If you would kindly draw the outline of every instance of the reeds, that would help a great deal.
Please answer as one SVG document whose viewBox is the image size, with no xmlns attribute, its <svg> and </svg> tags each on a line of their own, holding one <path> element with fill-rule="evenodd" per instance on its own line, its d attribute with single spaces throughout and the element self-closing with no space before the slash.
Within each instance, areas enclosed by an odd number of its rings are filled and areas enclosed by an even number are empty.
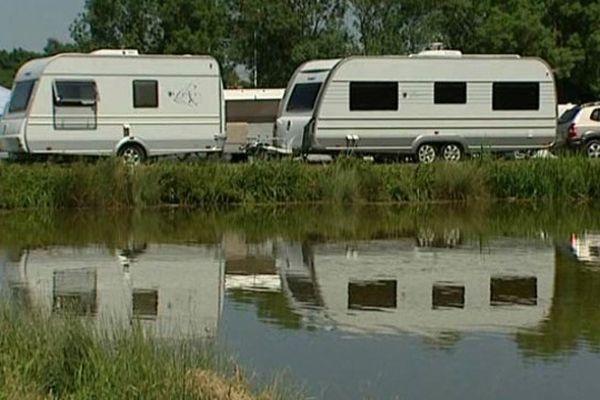
<svg viewBox="0 0 600 400">
<path fill-rule="evenodd" d="M 166 342 L 152 337 L 140 327 L 101 329 L 89 321 L 66 316 L 47 316 L 39 312 L 0 303 L 0 398 L 5 399 L 201 399 L 228 400 L 279 399 L 288 398 L 276 385 L 263 390 L 258 394 L 253 393 L 252 387 L 237 368 L 223 368 L 208 345 L 192 341 Z"/>
<path fill-rule="evenodd" d="M 28 165 L 6 164 L 0 165 L 0 209 L 38 208 L 47 209 L 93 208 L 116 209 L 164 206 L 209 207 L 239 204 L 276 204 L 311 203 L 350 204 L 455 201 L 477 201 L 493 199 L 516 199 L 554 201 L 588 201 L 600 198 L 600 162 L 574 157 L 567 158 L 519 161 L 474 160 L 457 164 L 437 163 L 430 165 L 391 164 L 383 165 L 371 164 L 357 160 L 342 160 L 329 165 L 314 165 L 290 161 L 270 161 L 238 165 L 213 162 L 199 163 L 156 163 L 133 168 L 125 166 L 117 160 L 104 160 L 92 164 L 78 163 L 66 165 L 36 164 Z"/>
</svg>

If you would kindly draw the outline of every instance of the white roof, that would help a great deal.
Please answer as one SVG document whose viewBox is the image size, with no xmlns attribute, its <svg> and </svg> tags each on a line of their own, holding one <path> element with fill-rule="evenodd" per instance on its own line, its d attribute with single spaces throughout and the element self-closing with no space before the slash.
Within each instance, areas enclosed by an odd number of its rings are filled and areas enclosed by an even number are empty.
<svg viewBox="0 0 600 400">
<path fill-rule="evenodd" d="M 36 79 L 43 75 L 75 75 L 116 74 L 136 75 L 141 71 L 151 76 L 173 75 L 176 70 L 177 74 L 194 76 L 201 75 L 218 76 L 220 73 L 217 61 L 210 56 L 144 55 L 134 55 L 131 50 L 120 50 L 116 51 L 102 50 L 97 53 L 86 54 L 76 53 L 64 53 L 53 56 L 31 60 L 20 68 L 16 76 L 15 81 Z"/>
<path fill-rule="evenodd" d="M 0 86 L 0 114 L 1 116 L 3 112 L 6 104 L 10 100 L 11 92 L 10 90 Z"/>
<path fill-rule="evenodd" d="M 317 72 L 328 71 L 334 68 L 342 59 L 327 59 L 325 60 L 314 60 L 307 62 L 300 67 L 300 71 L 304 73 L 313 73 Z"/>
<path fill-rule="evenodd" d="M 282 100 L 285 90 L 286 89 L 226 89 L 224 96 L 226 101 L 232 101 L 239 100 L 237 101 L 248 100 Z"/>
</svg>

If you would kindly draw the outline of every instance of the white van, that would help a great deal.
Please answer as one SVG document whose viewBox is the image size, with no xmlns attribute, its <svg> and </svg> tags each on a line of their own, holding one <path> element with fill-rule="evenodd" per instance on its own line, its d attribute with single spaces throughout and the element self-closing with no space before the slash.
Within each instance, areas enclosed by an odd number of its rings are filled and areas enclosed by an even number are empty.
<svg viewBox="0 0 600 400">
<path fill-rule="evenodd" d="M 0 130 L 0 145 L 7 151 L 14 154 L 43 155 L 55 154 L 100 156 L 119 155 L 137 163 L 148 157 L 173 154 L 221 152 L 226 135 L 223 87 L 218 61 L 208 56 L 176 56 L 140 55 L 134 50 L 102 50 L 89 54 L 65 54 L 34 60 L 24 65 L 17 73 L 12 98 Z"/>
<path fill-rule="evenodd" d="M 514 55 L 464 55 L 457 51 L 427 51 L 417 55 L 409 56 L 353 57 L 338 61 L 308 63 L 298 69 L 290 82 L 276 126 L 276 135 L 282 147 L 291 152 L 335 154 L 345 152 L 353 152 L 366 155 L 412 155 L 422 162 L 431 162 L 439 158 L 456 162 L 466 154 L 484 151 L 499 152 L 532 151 L 550 147 L 556 139 L 557 99 L 553 72 L 545 62 L 537 58 L 524 58 Z M 294 101 L 298 92 L 306 94 L 298 109 Z M 322 68 L 312 67 L 318 63 Z"/>
</svg>

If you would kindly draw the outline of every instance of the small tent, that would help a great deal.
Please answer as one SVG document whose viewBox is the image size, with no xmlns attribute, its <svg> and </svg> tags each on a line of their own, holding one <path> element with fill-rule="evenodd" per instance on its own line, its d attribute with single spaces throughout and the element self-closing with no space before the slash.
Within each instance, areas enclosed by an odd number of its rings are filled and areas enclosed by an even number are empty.
<svg viewBox="0 0 600 400">
<path fill-rule="evenodd" d="M 0 115 L 1 117 L 3 113 L 5 108 L 6 103 L 8 103 L 10 99 L 11 91 L 1 86 L 0 87 Z"/>
</svg>

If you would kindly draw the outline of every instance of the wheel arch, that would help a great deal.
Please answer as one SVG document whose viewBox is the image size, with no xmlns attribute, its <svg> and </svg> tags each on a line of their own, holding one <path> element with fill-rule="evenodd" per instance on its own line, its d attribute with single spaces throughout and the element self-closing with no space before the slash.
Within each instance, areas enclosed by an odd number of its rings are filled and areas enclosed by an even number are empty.
<svg viewBox="0 0 600 400">
<path fill-rule="evenodd" d="M 133 137 L 128 137 L 122 139 L 115 147 L 114 151 L 114 155 L 120 155 L 121 151 L 128 146 L 134 145 L 140 147 L 145 153 L 146 157 L 150 157 L 150 151 L 149 153 L 148 148 L 145 143 L 141 140 L 137 138 Z"/>
<path fill-rule="evenodd" d="M 412 154 L 416 154 L 420 146 L 424 144 L 430 144 L 436 146 L 440 148 L 445 145 L 452 144 L 456 144 L 460 146 L 463 152 L 463 153 L 467 154 L 469 151 L 469 147 L 466 141 L 462 136 L 456 135 L 421 135 L 414 140 L 412 144 L 411 149 Z"/>
</svg>

